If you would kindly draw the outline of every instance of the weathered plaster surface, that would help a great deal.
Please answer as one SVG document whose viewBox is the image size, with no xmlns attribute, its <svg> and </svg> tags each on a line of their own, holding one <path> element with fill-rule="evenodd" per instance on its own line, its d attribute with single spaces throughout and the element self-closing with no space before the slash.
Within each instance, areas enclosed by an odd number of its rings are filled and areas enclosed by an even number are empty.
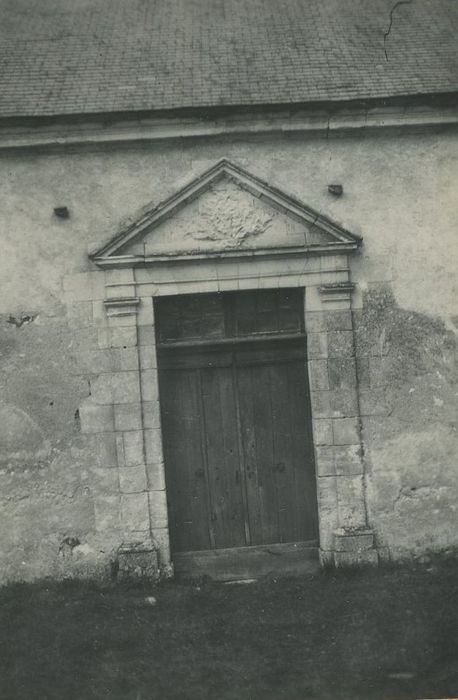
<svg viewBox="0 0 458 700">
<path fill-rule="evenodd" d="M 370 518 L 378 525 L 379 544 L 398 556 L 456 546 L 455 526 L 458 500 L 458 483 L 456 470 L 458 385 L 457 376 L 458 337 L 439 319 L 398 307 L 388 284 L 364 293 L 363 308 L 355 313 L 357 361 L 358 365 L 360 404 L 363 423 L 363 437 L 369 474 L 367 481 Z"/>
<path fill-rule="evenodd" d="M 124 537 L 119 518 L 119 474 L 106 466 L 110 444 L 80 431 L 90 391 L 105 391 L 92 365 L 85 365 L 88 353 L 100 352 L 100 367 L 119 360 L 104 356 L 98 341 L 107 321 L 96 276 L 86 277 L 87 297 L 71 304 L 65 303 L 76 273 L 94 270 L 86 254 L 101 245 L 152 201 L 160 201 L 221 157 L 232 159 L 364 237 L 362 253 L 351 261 L 351 277 L 358 287 L 353 297 L 360 408 L 367 474 L 365 485 L 370 522 L 383 553 L 396 557 L 457 546 L 456 521 L 457 486 L 456 369 L 454 365 L 457 339 L 457 212 L 452 191 L 458 156 L 456 136 L 425 134 L 336 139 L 271 138 L 229 142 L 212 140 L 106 150 L 79 150 L 50 154 L 12 154 L 1 159 L 0 187 L 2 203 L 0 326 L 0 530 L 0 568 L 2 580 L 92 571 L 95 565 L 108 575 L 112 556 Z M 252 211 L 246 214 L 252 231 L 269 230 L 268 219 Z M 224 232 L 224 214 L 209 207 L 203 216 L 217 219 L 216 239 Z M 343 183 L 345 196 L 337 199 L 327 193 L 328 183 Z M 71 217 L 65 221 L 52 215 L 54 206 L 68 205 Z M 129 328 L 118 334 L 120 347 L 129 346 Z M 135 515 L 135 498 L 130 500 L 132 519 Z M 105 523 L 102 536 L 95 520 Z M 163 510 L 163 502 L 151 507 Z"/>
</svg>

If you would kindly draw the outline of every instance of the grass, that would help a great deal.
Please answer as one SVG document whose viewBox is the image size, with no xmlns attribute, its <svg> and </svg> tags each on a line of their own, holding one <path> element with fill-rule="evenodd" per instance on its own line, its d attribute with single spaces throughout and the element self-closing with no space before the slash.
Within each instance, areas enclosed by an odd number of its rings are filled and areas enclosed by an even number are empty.
<svg viewBox="0 0 458 700">
<path fill-rule="evenodd" d="M 81 582 L 18 584 L 0 589 L 0 700 L 88 700 L 109 698 L 115 700 L 332 700 L 408 700 L 412 698 L 458 698 L 458 663 L 457 644 L 458 622 L 458 563 L 446 562 L 428 567 L 406 567 L 335 573 L 325 572 L 302 579 L 265 580 L 251 585 L 185 584 L 170 581 L 154 589 L 148 586 L 101 586 Z M 158 601 L 154 607 L 144 603 L 147 595 L 154 595 Z"/>
</svg>

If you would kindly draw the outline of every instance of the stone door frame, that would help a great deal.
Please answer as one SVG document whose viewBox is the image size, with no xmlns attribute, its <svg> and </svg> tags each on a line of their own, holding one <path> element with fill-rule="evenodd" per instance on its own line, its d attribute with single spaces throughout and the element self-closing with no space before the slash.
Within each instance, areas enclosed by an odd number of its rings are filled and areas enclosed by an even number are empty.
<svg viewBox="0 0 458 700">
<path fill-rule="evenodd" d="M 96 435 L 111 467 L 117 470 L 116 486 L 109 495 L 97 497 L 95 505 L 97 528 L 113 527 L 113 508 L 124 549 L 153 546 L 157 550 L 161 567 L 170 573 L 171 562 L 158 385 L 154 322 L 154 298 L 160 296 L 290 287 L 303 287 L 308 356 L 307 361 L 311 400 L 316 469 L 321 562 L 339 565 L 378 562 L 372 533 L 368 525 L 365 497 L 365 465 L 362 448 L 351 300 L 352 288 L 347 252 L 322 249 L 316 253 L 279 250 L 258 255 L 248 252 L 161 260 L 119 265 L 119 261 L 104 264 L 104 268 L 90 274 L 89 288 L 96 291 L 98 314 L 98 348 L 105 353 L 103 372 L 95 364 L 92 371 L 98 373 L 91 385 L 91 397 L 80 410 L 82 432 Z"/>
<path fill-rule="evenodd" d="M 151 207 L 136 221 L 90 256 L 99 271 L 77 275 L 66 281 L 67 300 L 92 302 L 93 322 L 97 327 L 97 348 L 88 354 L 86 370 L 91 376 L 91 396 L 80 409 L 82 431 L 93 438 L 107 488 L 97 495 L 95 503 L 96 526 L 99 531 L 116 531 L 124 550 L 157 549 L 162 569 L 171 571 L 154 325 L 154 298 L 160 296 L 290 287 L 303 287 L 314 444 L 316 468 L 321 562 L 339 565 L 378 562 L 373 535 L 368 525 L 365 495 L 365 464 L 362 442 L 351 299 L 353 287 L 350 280 L 349 257 L 361 245 L 361 239 L 281 190 L 224 158 L 159 204 Z M 253 236 L 251 210 L 241 210 L 247 224 L 234 234 L 231 216 L 224 218 L 225 199 L 217 222 L 208 216 L 203 223 L 209 236 L 192 238 L 192 220 L 179 223 L 181 210 L 225 181 L 246 193 L 254 211 L 258 202 L 294 222 L 299 235 L 278 231 L 278 247 L 262 247 L 262 237 Z M 171 239 L 162 240 L 162 249 L 155 243 L 154 230 L 168 222 Z M 172 245 L 175 229 L 185 237 Z M 201 242 L 208 238 L 208 251 Z"/>
</svg>

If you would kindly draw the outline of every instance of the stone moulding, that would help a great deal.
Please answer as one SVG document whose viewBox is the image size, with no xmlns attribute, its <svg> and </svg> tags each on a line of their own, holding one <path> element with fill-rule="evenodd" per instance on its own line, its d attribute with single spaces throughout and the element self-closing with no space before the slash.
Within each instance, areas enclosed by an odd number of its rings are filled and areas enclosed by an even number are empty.
<svg viewBox="0 0 458 700">
<path fill-rule="evenodd" d="M 309 377 L 317 480 L 321 561 L 339 566 L 377 563 L 377 552 L 367 518 L 364 483 L 365 465 L 361 443 L 358 392 L 353 344 L 352 290 L 348 257 L 361 246 L 362 239 L 288 195 L 224 159 L 159 205 L 150 209 L 135 223 L 96 251 L 90 258 L 100 270 L 92 273 L 94 290 L 104 289 L 105 320 L 97 320 L 108 327 L 102 331 L 104 348 L 113 355 L 91 400 L 100 403 L 102 413 L 112 401 L 115 415 L 114 433 L 110 431 L 107 441 L 115 446 L 115 455 L 109 454 L 111 468 L 116 461 L 119 472 L 120 493 L 111 497 L 119 504 L 120 521 L 125 542 L 155 541 L 159 570 L 171 571 L 164 459 L 162 447 L 154 324 L 154 296 L 177 295 L 285 287 L 298 287 L 304 290 Z M 173 252 L 155 251 L 156 230 L 170 218 L 174 232 L 174 215 L 186 219 L 187 208 L 206 192 L 217 180 L 219 192 L 237 186 L 250 193 L 251 206 L 268 206 L 281 213 L 278 246 L 217 250 L 183 251 L 179 247 Z M 140 552 L 127 544 L 121 552 L 126 573 L 146 559 L 154 569 L 154 553 Z M 102 420 L 95 407 L 87 417 L 87 432 L 93 432 L 89 420 Z M 304 245 L 290 245 L 291 237 L 299 237 L 304 229 Z M 134 253 L 147 238 L 149 254 Z M 336 338 L 341 344 L 336 355 Z"/>
<path fill-rule="evenodd" d="M 323 301 L 325 303 L 332 301 L 350 301 L 352 292 L 354 291 L 355 285 L 350 282 L 339 282 L 322 285 L 318 288 Z"/>
<path fill-rule="evenodd" d="M 140 303 L 140 299 L 137 297 L 125 297 L 121 298 L 117 298 L 109 299 L 104 301 L 104 306 L 108 317 L 113 316 L 118 316 L 131 315 L 136 313 L 137 307 Z"/>
</svg>

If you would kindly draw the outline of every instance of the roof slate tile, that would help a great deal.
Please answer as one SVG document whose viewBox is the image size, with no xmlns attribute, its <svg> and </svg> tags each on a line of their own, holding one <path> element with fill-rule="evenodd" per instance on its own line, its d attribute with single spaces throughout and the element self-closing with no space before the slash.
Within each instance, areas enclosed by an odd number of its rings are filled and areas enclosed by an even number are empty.
<svg viewBox="0 0 458 700">
<path fill-rule="evenodd" d="M 391 0 L 74 0 L 0 0 L 0 117 L 176 109 L 218 106 L 295 103 L 390 97 L 420 94 L 455 92 L 458 88 L 458 0 L 416 0 L 396 6 Z M 388 36 L 391 10 L 393 22 Z"/>
</svg>

